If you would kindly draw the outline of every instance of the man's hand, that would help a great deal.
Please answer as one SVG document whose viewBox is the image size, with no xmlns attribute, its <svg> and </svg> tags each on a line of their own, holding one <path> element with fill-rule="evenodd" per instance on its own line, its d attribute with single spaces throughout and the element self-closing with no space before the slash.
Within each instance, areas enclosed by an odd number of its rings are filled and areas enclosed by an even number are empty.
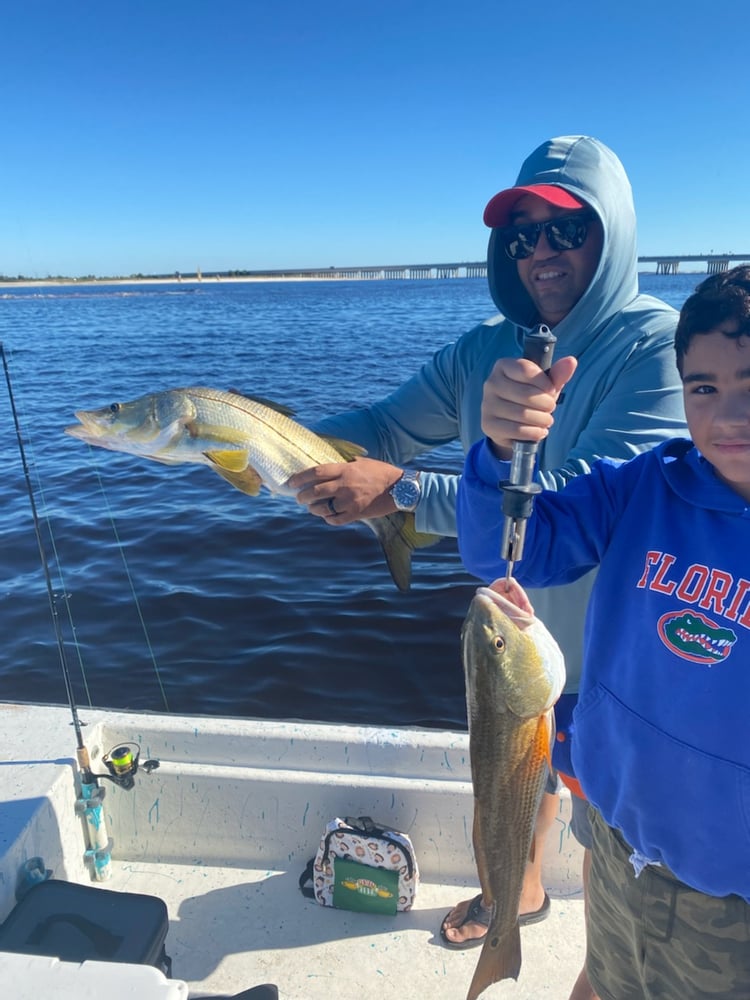
<svg viewBox="0 0 750 1000">
<path fill-rule="evenodd" d="M 388 491 L 401 476 L 404 470 L 393 465 L 364 457 L 360 457 L 350 462 L 334 463 L 318 466 L 293 475 L 287 484 L 297 491 L 297 502 L 308 507 L 310 512 L 333 525 L 345 525 L 361 519 L 378 517 L 392 513 L 397 509 Z"/>
<path fill-rule="evenodd" d="M 517 441 L 539 442 L 546 437 L 553 422 L 553 413 L 562 389 L 572 376 L 577 366 L 577 359 L 569 356 L 558 359 L 546 374 L 534 362 L 521 358 L 505 358 L 496 362 L 484 386 L 481 414 L 481 428 L 492 443 L 493 450 L 500 459 L 510 460 L 512 453 L 512 442 Z"/>
</svg>

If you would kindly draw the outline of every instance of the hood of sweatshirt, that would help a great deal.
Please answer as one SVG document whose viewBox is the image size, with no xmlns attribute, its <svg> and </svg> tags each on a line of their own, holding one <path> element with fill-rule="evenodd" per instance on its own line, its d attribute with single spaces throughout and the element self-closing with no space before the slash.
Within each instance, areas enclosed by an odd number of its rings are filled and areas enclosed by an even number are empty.
<svg viewBox="0 0 750 1000">
<path fill-rule="evenodd" d="M 564 341 L 566 353 L 576 353 L 576 343 L 581 337 L 581 347 L 614 314 L 630 303 L 638 295 L 636 220 L 631 186 L 621 162 L 611 150 L 597 139 L 585 136 L 565 136 L 548 140 L 531 153 L 522 166 L 514 186 L 534 184 L 552 184 L 562 186 L 575 197 L 586 202 L 598 215 L 603 227 L 603 246 L 600 261 L 588 289 L 570 312 L 554 329 L 557 338 Z M 504 252 L 497 229 L 492 229 L 488 250 L 488 276 L 491 295 L 500 312 L 520 328 L 519 333 L 534 326 L 539 320 L 533 303 L 518 277 L 517 266 Z"/>
<path fill-rule="evenodd" d="M 655 452 L 659 459 L 662 472 L 671 489 L 687 503 L 703 509 L 746 517 L 750 516 L 750 503 L 719 478 L 714 468 L 690 441 L 685 439 L 674 439 L 656 447 Z"/>
</svg>

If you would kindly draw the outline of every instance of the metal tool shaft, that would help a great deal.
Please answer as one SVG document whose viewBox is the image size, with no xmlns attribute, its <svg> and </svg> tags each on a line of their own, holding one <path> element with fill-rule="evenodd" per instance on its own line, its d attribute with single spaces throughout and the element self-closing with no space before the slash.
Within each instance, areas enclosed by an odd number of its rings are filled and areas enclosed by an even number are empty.
<svg viewBox="0 0 750 1000">
<path fill-rule="evenodd" d="M 532 511 L 534 497 L 542 488 L 533 481 L 538 442 L 514 441 L 513 445 L 509 480 L 499 483 L 504 495 L 502 508 L 504 519 L 500 556 L 507 562 L 506 577 L 506 587 L 509 583 L 514 565 L 522 556 L 525 538 L 526 522 Z M 534 362 L 543 370 L 548 371 L 552 363 L 556 338 L 545 324 L 541 324 L 525 335 L 523 357 Z"/>
</svg>

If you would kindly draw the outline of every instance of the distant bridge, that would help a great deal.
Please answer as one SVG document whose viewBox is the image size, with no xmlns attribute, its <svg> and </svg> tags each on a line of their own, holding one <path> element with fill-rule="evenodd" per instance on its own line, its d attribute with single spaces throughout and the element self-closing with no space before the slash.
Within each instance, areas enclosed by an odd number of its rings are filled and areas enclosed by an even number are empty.
<svg viewBox="0 0 750 1000">
<path fill-rule="evenodd" d="M 152 276 L 182 280 L 195 280 L 245 277 L 270 280 L 295 279 L 319 280 L 323 279 L 356 280 L 469 278 L 475 277 L 482 278 L 487 277 L 487 265 L 485 261 L 426 264 L 414 264 L 296 269 L 215 271 Z M 656 263 L 656 274 L 677 274 L 681 263 L 705 262 L 708 275 L 725 271 L 733 261 L 750 261 L 750 253 L 742 254 L 717 254 L 640 256 L 637 263 Z"/>
<path fill-rule="evenodd" d="M 750 261 L 750 254 L 737 254 L 731 253 L 718 255 L 712 254 L 706 255 L 646 256 L 638 257 L 638 263 L 656 263 L 656 274 L 678 274 L 680 264 L 684 262 L 706 262 L 708 275 L 727 271 L 731 262 Z"/>
<path fill-rule="evenodd" d="M 177 276 L 183 279 L 219 279 L 229 277 L 261 278 L 270 280 L 293 279 L 341 279 L 345 280 L 420 279 L 471 277 L 487 277 L 486 261 L 429 264 L 414 264 L 342 267 L 264 270 L 239 270 L 220 272 L 199 271 L 195 274 L 183 273 Z"/>
</svg>

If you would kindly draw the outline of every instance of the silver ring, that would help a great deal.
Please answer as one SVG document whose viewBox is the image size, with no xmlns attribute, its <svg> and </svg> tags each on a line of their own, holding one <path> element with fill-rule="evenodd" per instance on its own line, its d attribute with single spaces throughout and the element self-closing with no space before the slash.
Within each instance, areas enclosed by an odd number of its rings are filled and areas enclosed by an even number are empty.
<svg viewBox="0 0 750 1000">
<path fill-rule="evenodd" d="M 334 498 L 328 498 L 327 505 L 329 510 L 331 514 L 336 515 L 339 513 L 336 509 L 334 505 Z"/>
</svg>

